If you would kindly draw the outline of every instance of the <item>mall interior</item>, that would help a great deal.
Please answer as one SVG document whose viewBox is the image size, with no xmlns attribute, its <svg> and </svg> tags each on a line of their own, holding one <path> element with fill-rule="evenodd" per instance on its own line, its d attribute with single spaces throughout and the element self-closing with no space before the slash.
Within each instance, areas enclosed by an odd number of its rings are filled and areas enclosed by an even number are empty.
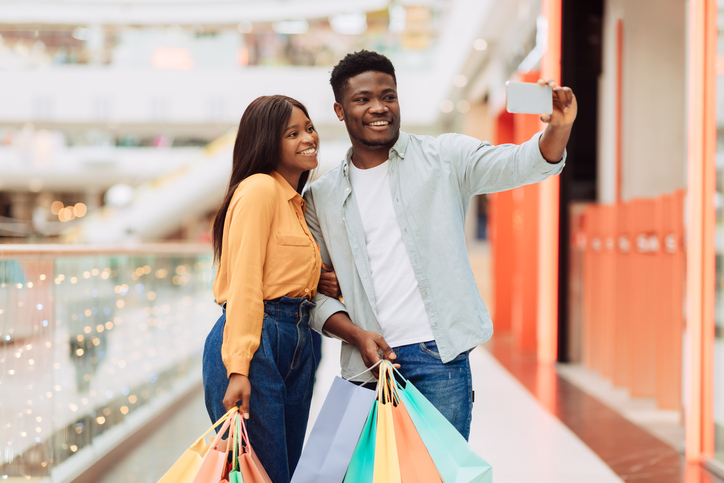
<svg viewBox="0 0 724 483">
<path fill-rule="evenodd" d="M 305 103 L 320 136 L 318 177 L 342 161 L 351 141 L 334 113 L 329 71 L 345 54 L 367 48 L 387 55 L 396 66 L 403 131 L 424 135 L 458 132 L 497 144 L 523 142 L 545 127 L 537 115 L 507 113 L 505 82 L 551 79 L 574 90 L 579 106 L 562 174 L 538 184 L 475 197 L 469 208 L 466 229 L 468 252 L 479 289 L 494 318 L 495 336 L 470 354 L 475 395 L 470 445 L 492 465 L 495 482 L 724 482 L 724 0 L 215 0 L 207 3 L 195 0 L 1 0 L 0 5 L 0 481 L 154 483 L 209 425 L 201 385 L 201 357 L 204 339 L 221 312 L 212 295 L 214 272 L 209 227 L 226 189 L 236 128 L 244 108 L 259 95 L 286 94 Z M 324 338 L 310 417 L 311 428 L 339 367 L 339 341 Z"/>
</svg>

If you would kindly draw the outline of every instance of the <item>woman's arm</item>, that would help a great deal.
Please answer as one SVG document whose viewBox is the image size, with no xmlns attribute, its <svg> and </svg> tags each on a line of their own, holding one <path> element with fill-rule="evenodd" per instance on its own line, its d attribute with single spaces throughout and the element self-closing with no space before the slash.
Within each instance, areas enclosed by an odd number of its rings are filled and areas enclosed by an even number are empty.
<svg viewBox="0 0 724 483">
<path fill-rule="evenodd" d="M 317 290 L 326 296 L 338 299 L 342 296 L 337 277 L 332 266 L 330 266 L 322 262 L 322 270 Z"/>
<path fill-rule="evenodd" d="M 229 283 L 226 310 L 226 321 L 221 352 L 230 382 L 223 403 L 227 411 L 241 400 L 242 414 L 248 417 L 251 388 L 248 377 L 251 360 L 259 346 L 264 316 L 263 285 L 263 270 L 273 217 L 276 209 L 277 193 L 274 180 L 267 176 L 256 176 L 246 180 L 232 200 L 225 222 L 230 225 L 222 259 L 227 261 Z"/>
</svg>

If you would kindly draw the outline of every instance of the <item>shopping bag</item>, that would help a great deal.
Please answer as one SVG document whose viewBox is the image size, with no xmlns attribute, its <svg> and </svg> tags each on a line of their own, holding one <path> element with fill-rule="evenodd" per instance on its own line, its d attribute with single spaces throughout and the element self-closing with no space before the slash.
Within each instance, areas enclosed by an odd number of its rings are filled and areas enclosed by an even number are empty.
<svg viewBox="0 0 724 483">
<path fill-rule="evenodd" d="M 351 459 L 344 478 L 344 483 L 372 483 L 373 479 L 375 450 L 376 431 L 377 419 L 377 401 L 374 401 L 372 405 Z"/>
<path fill-rule="evenodd" d="M 399 372 L 395 371 L 405 383 L 404 388 L 396 381 L 397 393 L 430 455 L 444 483 L 492 483 L 492 466 L 474 452 L 466 440 L 452 425 L 410 382 L 405 380 Z"/>
<path fill-rule="evenodd" d="M 311 431 L 291 480 L 292 483 L 342 482 L 371 408 L 376 396 L 376 392 L 356 385 L 337 376 L 333 382 L 314 425 Z"/>
<path fill-rule="evenodd" d="M 238 435 L 240 444 L 238 460 L 239 469 L 244 483 L 272 483 L 269 477 L 255 453 L 250 443 L 245 423 L 243 418 L 239 417 L 241 429 Z"/>
<path fill-rule="evenodd" d="M 240 436 L 241 432 L 241 417 L 237 417 L 235 424 L 235 438 L 233 442 L 233 455 L 231 469 L 229 473 L 228 483 L 243 483 L 243 478 L 240 471 L 239 462 L 238 458 L 240 453 L 241 445 L 242 440 Z"/>
<path fill-rule="evenodd" d="M 227 464 L 229 452 L 236 446 L 236 434 L 234 430 L 235 424 L 239 417 L 238 411 L 234 411 L 224 424 L 204 457 L 203 461 L 192 483 L 220 483 L 228 473 Z M 226 431 L 227 427 L 229 431 L 228 443 L 227 448 L 223 451 L 218 450 L 218 444 L 222 436 Z"/>
<path fill-rule="evenodd" d="M 202 464 L 204 457 L 211 446 L 205 443 L 206 436 L 218 426 L 226 423 L 226 422 L 239 408 L 233 408 L 223 416 L 208 430 L 192 444 L 162 477 L 157 483 L 192 483 Z M 222 430 L 219 434 L 223 434 Z"/>
<path fill-rule="evenodd" d="M 379 371 L 379 378 L 377 396 L 377 419 L 374 460 L 373 483 L 401 483 L 400 471 L 392 412 L 394 403 L 394 393 L 388 380 L 389 364 L 381 364 Z"/>
<path fill-rule="evenodd" d="M 392 412 L 401 480 L 405 482 L 432 483 L 443 483 L 435 465 L 404 405 L 400 403 L 392 408 Z"/>
</svg>

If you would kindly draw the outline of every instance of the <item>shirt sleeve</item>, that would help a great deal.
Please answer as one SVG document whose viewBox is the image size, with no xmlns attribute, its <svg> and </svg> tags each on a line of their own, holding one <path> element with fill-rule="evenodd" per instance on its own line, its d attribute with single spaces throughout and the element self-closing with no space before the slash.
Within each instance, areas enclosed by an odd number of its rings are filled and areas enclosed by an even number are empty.
<svg viewBox="0 0 724 483">
<path fill-rule="evenodd" d="M 323 327 L 329 317 L 339 312 L 347 312 L 345 305 L 339 300 L 317 292 L 314 297 L 315 307 L 311 309 L 310 316 L 310 327 L 314 330 L 326 336 L 335 337 L 324 331 Z M 323 262 L 329 265 L 333 265 L 323 237 L 316 211 L 312 189 L 311 187 L 306 190 L 304 196 L 306 205 L 305 208 L 305 218 L 310 231 L 320 247 L 320 254 Z"/>
<path fill-rule="evenodd" d="M 560 174 L 565 164 L 567 152 L 557 164 L 549 163 L 540 153 L 539 142 L 542 132 L 538 132 L 529 140 L 519 145 L 513 144 L 492 145 L 464 135 L 444 135 L 440 137 L 443 152 L 450 153 L 463 188 L 468 196 L 503 191 L 542 181 L 550 176 Z"/>
<path fill-rule="evenodd" d="M 240 193 L 234 197 L 227 213 L 226 223 L 229 223 L 227 254 L 228 270 L 230 281 L 226 309 L 226 318 L 221 353 L 229 377 L 233 372 L 248 376 L 251 359 L 259 346 L 264 314 L 263 291 L 263 272 L 272 221 L 277 201 L 277 193 L 272 181 L 261 178 L 242 187 Z"/>
</svg>

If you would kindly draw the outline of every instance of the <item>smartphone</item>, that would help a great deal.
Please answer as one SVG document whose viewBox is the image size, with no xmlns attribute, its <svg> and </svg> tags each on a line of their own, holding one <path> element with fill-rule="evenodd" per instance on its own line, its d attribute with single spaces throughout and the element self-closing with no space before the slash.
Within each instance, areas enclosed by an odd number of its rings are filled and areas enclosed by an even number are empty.
<svg viewBox="0 0 724 483">
<path fill-rule="evenodd" d="M 536 83 L 529 83 L 508 81 L 506 84 L 506 110 L 511 113 L 536 114 L 552 114 L 553 110 L 552 105 L 552 88 L 548 85 L 543 85 Z"/>
</svg>

